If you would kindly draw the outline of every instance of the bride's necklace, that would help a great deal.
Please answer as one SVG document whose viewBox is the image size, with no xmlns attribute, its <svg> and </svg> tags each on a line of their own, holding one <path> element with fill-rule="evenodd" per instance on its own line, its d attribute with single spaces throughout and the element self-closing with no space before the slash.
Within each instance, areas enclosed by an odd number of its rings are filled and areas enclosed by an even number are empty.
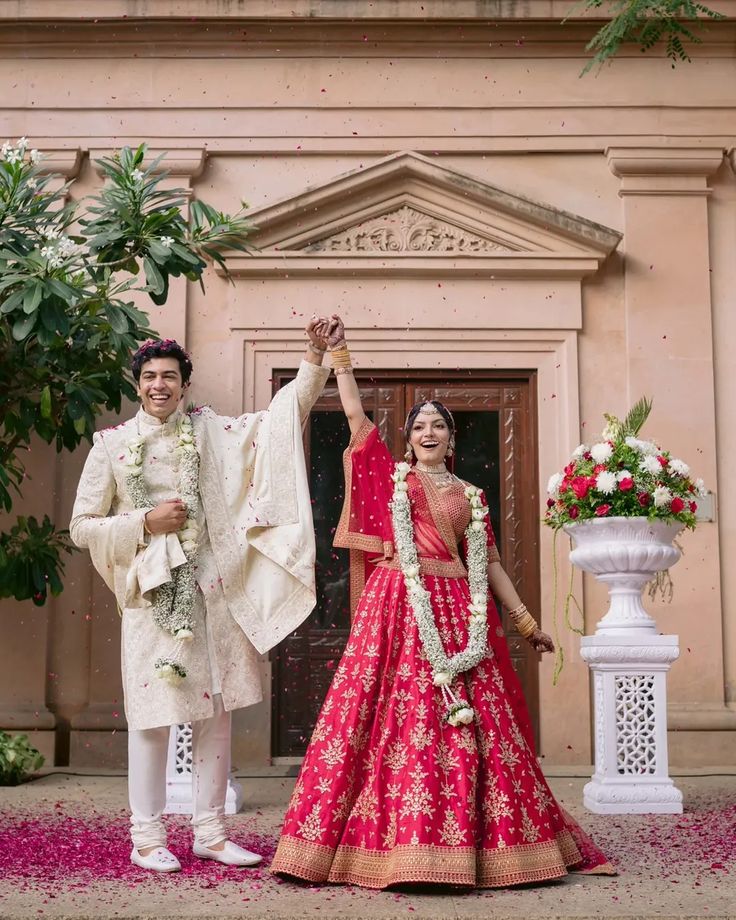
<svg viewBox="0 0 736 920">
<path fill-rule="evenodd" d="M 418 460 L 414 467 L 417 471 L 425 473 L 433 477 L 432 481 L 436 486 L 441 487 L 450 485 L 456 481 L 456 478 L 452 472 L 448 470 L 444 462 L 437 464 L 426 464 Z"/>
</svg>

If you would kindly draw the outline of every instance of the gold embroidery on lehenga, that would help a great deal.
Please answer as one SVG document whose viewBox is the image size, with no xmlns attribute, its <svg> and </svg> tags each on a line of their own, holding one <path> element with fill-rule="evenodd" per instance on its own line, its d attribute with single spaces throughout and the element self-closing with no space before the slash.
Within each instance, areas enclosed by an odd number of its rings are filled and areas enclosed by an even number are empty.
<svg viewBox="0 0 736 920">
<path fill-rule="evenodd" d="M 389 818 L 387 827 L 383 837 L 383 846 L 386 848 L 391 849 L 396 845 L 397 827 L 397 813 L 393 811 L 389 813 Z"/>
<path fill-rule="evenodd" d="M 438 743 L 435 758 L 435 762 L 441 771 L 446 773 L 460 768 L 460 764 L 456 752 L 449 747 L 447 743 L 443 740 Z"/>
<path fill-rule="evenodd" d="M 538 840 L 541 833 L 538 826 L 531 819 L 524 805 L 521 805 L 522 820 L 521 825 L 521 830 L 523 838 L 526 843 L 534 843 Z"/>
<path fill-rule="evenodd" d="M 454 847 L 466 842 L 466 831 L 461 828 L 457 818 L 452 809 L 448 807 L 445 812 L 444 822 L 440 834 L 440 840 L 449 846 Z"/>
<path fill-rule="evenodd" d="M 432 682 L 432 676 L 426 668 L 418 670 L 414 678 L 415 683 L 421 695 L 424 695 Z"/>
<path fill-rule="evenodd" d="M 353 814 L 357 816 L 361 817 L 367 821 L 375 822 L 380 815 L 378 808 L 378 801 L 376 793 L 372 787 L 366 786 L 361 792 L 353 807 Z"/>
<path fill-rule="evenodd" d="M 489 776 L 486 781 L 487 785 L 486 792 L 482 804 L 482 808 L 486 823 L 496 822 L 503 818 L 512 816 L 512 812 L 508 795 L 498 788 L 499 778 L 496 776 Z"/>
<path fill-rule="evenodd" d="M 299 823 L 299 832 L 304 839 L 314 842 L 320 838 L 325 831 L 321 824 L 321 811 L 319 803 L 315 803 L 310 813 L 304 821 Z"/>
<path fill-rule="evenodd" d="M 407 766 L 409 759 L 409 752 L 408 747 L 404 741 L 399 739 L 392 743 L 388 748 L 383 758 L 383 762 L 391 773 L 396 773 L 400 772 Z"/>
<path fill-rule="evenodd" d="M 500 746 L 499 760 L 507 767 L 514 767 L 518 765 L 520 761 L 520 757 L 512 747 L 511 742 L 506 739 L 501 739 Z"/>
<path fill-rule="evenodd" d="M 405 793 L 400 812 L 402 819 L 410 815 L 416 819 L 421 814 L 432 817 L 436 808 L 432 805 L 432 794 L 425 784 L 428 773 L 423 771 L 420 764 L 416 764 L 414 768 L 409 774 L 413 779 L 412 785 Z"/>
<path fill-rule="evenodd" d="M 327 767 L 332 768 L 343 762 L 345 755 L 345 749 L 343 741 L 337 737 L 328 742 L 320 755 L 320 759 L 323 760 Z"/>
</svg>

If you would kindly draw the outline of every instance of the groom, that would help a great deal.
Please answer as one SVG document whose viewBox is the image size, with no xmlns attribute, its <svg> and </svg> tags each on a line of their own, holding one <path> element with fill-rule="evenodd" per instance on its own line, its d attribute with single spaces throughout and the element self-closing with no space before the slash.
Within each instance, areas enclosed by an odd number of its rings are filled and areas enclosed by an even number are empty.
<svg viewBox="0 0 736 920">
<path fill-rule="evenodd" d="M 89 548 L 94 566 L 115 595 L 122 618 L 122 670 L 129 743 L 129 791 L 133 864 L 164 873 L 181 869 L 178 858 L 166 848 L 166 831 L 161 819 L 166 797 L 166 763 L 170 725 L 192 721 L 194 855 L 230 865 L 253 866 L 262 859 L 228 840 L 223 819 L 230 760 L 231 711 L 263 699 L 257 659 L 303 622 L 315 603 L 313 529 L 301 429 L 330 372 L 322 367 L 325 321 L 314 318 L 307 327 L 309 344 L 295 380 L 277 393 L 267 410 L 227 419 L 204 407 L 186 415 L 180 405 L 191 380 L 192 364 L 188 354 L 173 340 L 146 341 L 133 356 L 132 369 L 142 406 L 133 419 L 96 434 L 79 483 L 70 530 L 75 545 Z"/>
</svg>

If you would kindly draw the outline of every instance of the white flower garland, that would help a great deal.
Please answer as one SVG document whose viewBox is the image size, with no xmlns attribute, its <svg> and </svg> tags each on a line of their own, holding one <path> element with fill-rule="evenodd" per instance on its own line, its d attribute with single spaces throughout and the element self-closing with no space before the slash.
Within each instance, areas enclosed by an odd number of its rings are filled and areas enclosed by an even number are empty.
<svg viewBox="0 0 736 920">
<path fill-rule="evenodd" d="M 464 490 L 471 507 L 471 521 L 465 533 L 468 543 L 468 566 L 470 594 L 468 640 L 466 648 L 449 658 L 445 652 L 436 624 L 429 593 L 422 582 L 418 555 L 415 543 L 408 490 L 407 475 L 411 468 L 407 462 L 401 462 L 396 465 L 392 478 L 394 482 L 393 500 L 390 504 L 395 544 L 411 607 L 417 622 L 421 642 L 433 672 L 434 684 L 442 689 L 443 697 L 448 705 L 447 720 L 451 725 L 469 724 L 474 716 L 473 708 L 466 701 L 457 699 L 450 686 L 457 675 L 474 667 L 487 655 L 488 556 L 486 526 L 487 508 L 482 504 L 482 491 L 470 485 Z"/>
<path fill-rule="evenodd" d="M 175 653 L 181 650 L 181 643 L 193 640 L 193 610 L 196 592 L 195 570 L 198 544 L 197 516 L 199 508 L 199 455 L 196 448 L 194 429 L 189 415 L 183 415 L 177 422 L 177 449 L 180 459 L 180 472 L 179 493 L 187 511 L 186 524 L 177 534 L 187 561 L 172 572 L 172 580 L 157 588 L 152 609 L 154 623 L 177 640 Z M 128 441 L 126 463 L 127 467 L 126 486 L 136 509 L 149 509 L 155 507 L 147 491 L 143 476 L 144 438 L 140 434 Z M 186 678 L 186 669 L 174 658 L 159 658 L 153 667 L 159 677 L 175 686 Z"/>
</svg>

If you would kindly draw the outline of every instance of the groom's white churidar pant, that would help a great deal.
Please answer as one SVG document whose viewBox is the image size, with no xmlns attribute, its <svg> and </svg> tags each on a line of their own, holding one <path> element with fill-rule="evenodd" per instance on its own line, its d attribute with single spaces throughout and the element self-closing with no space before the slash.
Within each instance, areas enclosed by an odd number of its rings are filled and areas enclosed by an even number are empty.
<svg viewBox="0 0 736 920">
<path fill-rule="evenodd" d="M 220 693 L 213 695 L 214 715 L 210 718 L 192 722 L 193 824 L 195 841 L 204 846 L 211 846 L 226 839 L 224 813 L 230 764 L 231 732 L 231 713 L 224 710 Z M 166 800 L 166 767 L 170 727 L 164 726 L 158 728 L 128 731 L 128 779 L 131 816 L 131 836 L 134 847 L 138 849 L 166 845 L 166 830 L 161 819 Z"/>
</svg>

